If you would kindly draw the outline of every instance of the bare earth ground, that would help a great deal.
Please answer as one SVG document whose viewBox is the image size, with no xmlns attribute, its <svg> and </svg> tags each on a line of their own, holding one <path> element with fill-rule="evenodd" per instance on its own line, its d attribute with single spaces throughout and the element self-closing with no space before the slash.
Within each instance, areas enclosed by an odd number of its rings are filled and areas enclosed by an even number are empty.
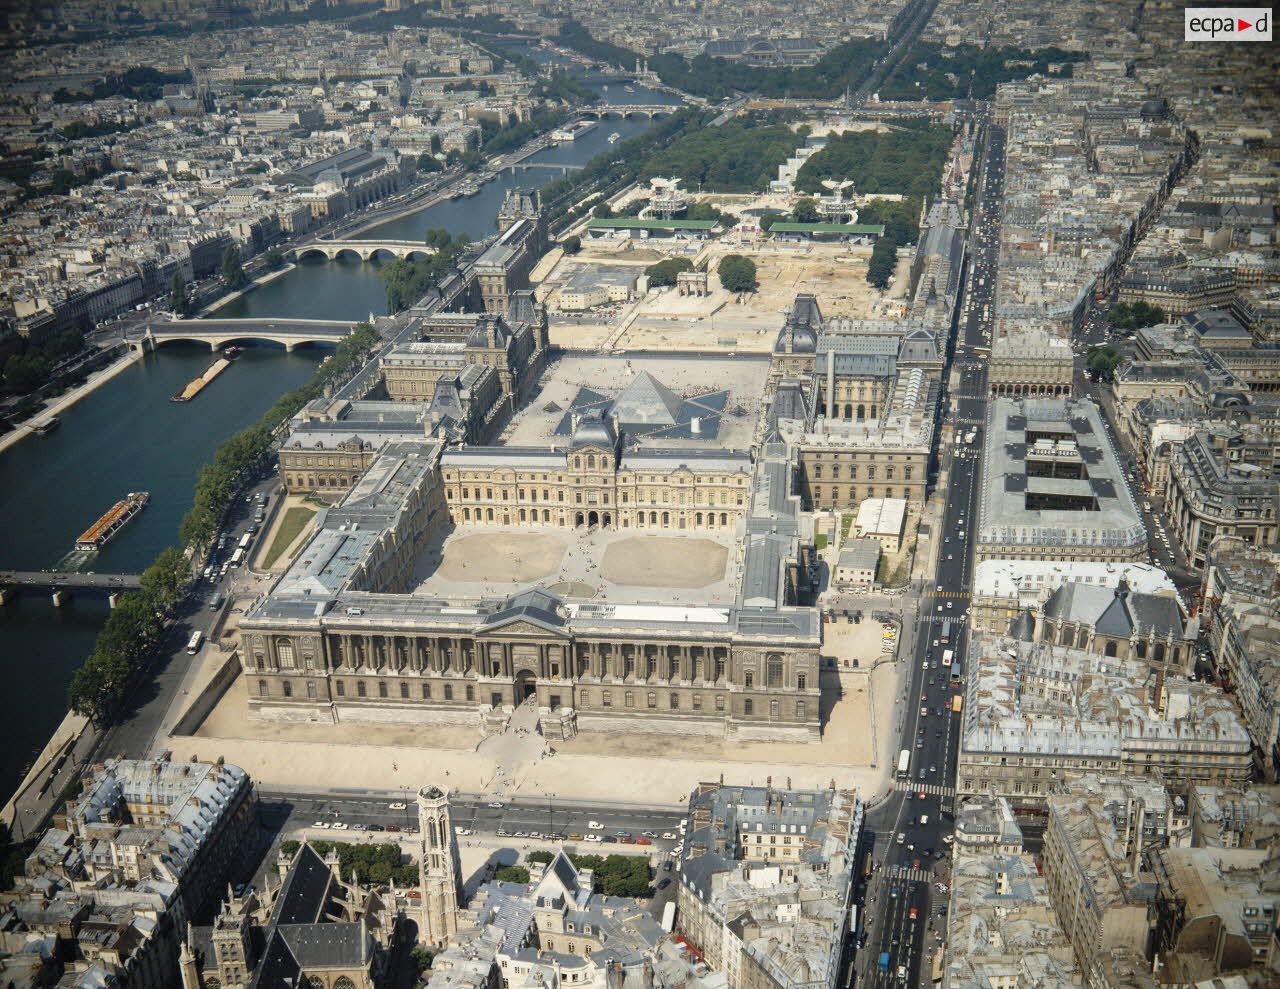
<svg viewBox="0 0 1280 989">
<path fill-rule="evenodd" d="M 769 352 L 782 322 L 782 313 L 800 292 L 816 293 L 824 314 L 864 318 L 894 314 L 906 286 L 910 252 L 903 252 L 894 286 L 884 293 L 865 282 L 870 246 L 834 244 L 777 244 L 748 235 L 729 235 L 698 248 L 695 263 L 711 272 L 709 296 L 680 296 L 674 288 L 654 289 L 634 302 L 575 317 L 553 314 L 550 329 L 552 343 L 571 348 L 615 348 L 625 350 L 688 350 Z M 563 279 L 595 264 L 647 264 L 665 257 L 689 256 L 690 245 L 649 246 L 628 251 L 615 243 L 585 245 L 582 253 L 555 266 L 541 288 L 548 295 Z M 749 256 L 757 265 L 759 291 L 743 297 L 724 291 L 714 273 L 721 257 L 731 252 Z M 702 197 L 734 210 L 765 207 L 787 208 L 788 197 L 712 197 Z"/>
<path fill-rule="evenodd" d="M 555 534 L 513 531 L 477 532 L 448 542 L 437 572 L 443 577 L 457 581 L 491 581 L 505 578 L 514 583 L 523 583 L 540 579 L 556 572 L 567 548 L 565 540 Z"/>
<path fill-rule="evenodd" d="M 534 530 L 509 527 L 463 527 L 433 537 L 417 563 L 415 576 L 420 582 L 414 593 L 458 600 L 506 596 L 525 586 L 555 587 L 562 596 L 632 604 L 654 603 L 652 588 L 680 588 L 682 604 L 728 605 L 735 595 L 738 572 L 737 553 L 730 566 L 730 547 L 737 547 L 732 533 L 725 532 L 718 539 L 705 535 L 638 535 L 635 530 Z"/>
<path fill-rule="evenodd" d="M 726 547 L 708 539 L 646 536 L 635 537 L 611 544 L 606 548 L 602 564 L 603 577 L 615 583 L 636 586 L 654 586 L 680 588 L 704 587 L 720 579 L 724 575 L 728 554 Z"/>
</svg>

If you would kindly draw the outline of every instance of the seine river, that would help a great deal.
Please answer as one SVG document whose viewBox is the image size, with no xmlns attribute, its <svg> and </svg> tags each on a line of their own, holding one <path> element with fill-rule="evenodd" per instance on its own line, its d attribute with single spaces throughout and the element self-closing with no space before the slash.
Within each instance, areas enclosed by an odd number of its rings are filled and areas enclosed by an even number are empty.
<svg viewBox="0 0 1280 989">
<path fill-rule="evenodd" d="M 75 538 L 118 498 L 131 491 L 149 490 L 152 503 L 86 567 L 99 572 L 138 572 L 164 547 L 175 543 L 178 524 L 189 507 L 196 474 L 224 438 L 258 418 L 282 393 L 308 379 L 324 352 L 303 348 L 291 354 L 272 346 L 251 348 L 192 403 L 171 403 L 168 398 L 203 370 L 212 359 L 208 349 L 169 344 L 111 380 L 63 414 L 61 428 L 45 437 L 31 436 L 0 454 L 0 516 L 5 520 L 0 541 L 0 569 L 53 568 L 71 549 Z M 24 766 L 35 756 L 65 712 L 65 693 L 70 677 L 90 650 L 106 611 L 106 602 L 84 594 L 58 610 L 43 595 L 29 594 L 0 609 L 0 677 L 12 702 L 0 728 L 0 803 L 14 789 Z M 281 316 L 356 319 L 387 312 L 376 263 L 318 261 L 307 263 L 217 311 L 223 317 Z M 473 197 L 445 202 L 361 234 L 363 238 L 420 239 L 429 228 L 442 227 L 477 238 L 495 230 L 497 212 L 508 188 L 533 189 L 560 175 L 559 170 L 539 168 L 503 174 Z M 576 142 L 540 152 L 530 162 L 580 164 L 609 147 L 608 136 L 617 131 L 623 140 L 647 129 L 649 121 L 609 119 Z M 671 95 L 637 86 L 632 94 L 613 84 L 603 96 L 613 103 L 651 104 L 675 102 Z"/>
</svg>

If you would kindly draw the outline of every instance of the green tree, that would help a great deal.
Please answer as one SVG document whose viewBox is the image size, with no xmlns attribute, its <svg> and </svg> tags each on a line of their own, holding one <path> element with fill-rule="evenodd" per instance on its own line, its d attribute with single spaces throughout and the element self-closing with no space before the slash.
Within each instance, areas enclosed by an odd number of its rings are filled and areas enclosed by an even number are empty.
<svg viewBox="0 0 1280 989">
<path fill-rule="evenodd" d="M 877 288 L 883 289 L 887 288 L 889 281 L 895 270 L 897 245 L 895 240 L 887 235 L 878 239 L 873 248 L 866 276 L 866 281 Z"/>
<path fill-rule="evenodd" d="M 561 248 L 566 255 L 574 255 L 580 252 L 581 248 L 581 238 L 577 235 L 572 235 L 561 241 Z"/>
<path fill-rule="evenodd" d="M 235 245 L 229 244 L 224 251 L 222 259 L 221 272 L 225 285 L 232 290 L 240 289 L 246 284 L 247 279 L 242 266 L 239 251 Z"/>
<path fill-rule="evenodd" d="M 440 162 L 433 154 L 423 153 L 418 156 L 416 166 L 418 171 L 426 173 L 436 172 L 442 170 L 442 166 Z"/>
<path fill-rule="evenodd" d="M 1097 347 L 1090 351 L 1086 364 L 1088 370 L 1094 379 L 1110 382 L 1114 377 L 1114 372 L 1121 362 L 1122 358 L 1119 352 L 1110 346 Z"/>
<path fill-rule="evenodd" d="M 799 200 L 794 206 L 792 212 L 792 218 L 794 222 L 803 223 L 810 223 L 819 222 L 820 216 L 815 199 L 806 197 Z"/>
<path fill-rule="evenodd" d="M 185 316 L 189 313 L 190 305 L 185 281 L 180 272 L 175 272 L 171 280 L 169 300 L 171 310 L 179 316 Z"/>
<path fill-rule="evenodd" d="M 432 134 L 430 140 L 430 150 L 433 155 L 437 155 L 441 153 L 442 149 L 442 142 L 440 134 Z"/>
<path fill-rule="evenodd" d="M 728 291 L 737 293 L 754 292 L 758 286 L 755 262 L 741 255 L 730 254 L 722 257 L 717 266 L 717 273 L 724 288 Z"/>
<path fill-rule="evenodd" d="M 676 285 L 677 275 L 681 272 L 693 270 L 693 263 L 687 258 L 679 257 L 664 260 L 649 266 L 644 270 L 650 287 L 659 287 Z"/>
<path fill-rule="evenodd" d="M 515 883 L 526 884 L 530 881 L 530 874 L 528 868 L 521 866 L 516 865 L 499 868 L 494 874 L 494 879 L 499 881 Z"/>
<path fill-rule="evenodd" d="M 434 953 L 425 947 L 418 945 L 412 949 L 411 958 L 418 974 L 420 975 L 431 968 L 434 958 Z"/>
<path fill-rule="evenodd" d="M 612 218 L 615 214 L 612 208 L 608 202 L 601 202 L 592 208 L 592 214 L 595 218 L 606 219 Z"/>
<path fill-rule="evenodd" d="M 39 388 L 48 381 L 51 370 L 48 360 L 38 352 L 12 356 L 5 365 L 5 385 L 14 394 L 27 394 Z"/>
<path fill-rule="evenodd" d="M 645 179 L 661 175 L 679 177 L 688 188 L 727 193 L 763 191 L 777 174 L 778 167 L 791 156 L 802 139 L 788 126 L 769 117 L 753 115 L 729 121 L 719 127 L 692 128 L 678 137 L 661 156 L 651 155 L 644 158 L 641 177 Z"/>
<path fill-rule="evenodd" d="M 1129 331 L 1155 325 L 1164 321 L 1167 316 L 1161 307 L 1141 301 L 1132 304 L 1118 303 L 1108 313 L 1108 320 L 1111 326 L 1117 329 Z"/>
<path fill-rule="evenodd" d="M 935 196 L 953 137 L 951 126 L 934 125 L 921 128 L 897 128 L 883 132 L 875 131 L 848 132 L 830 136 L 824 147 L 807 159 L 797 174 L 796 187 L 804 192 L 821 193 L 823 179 L 852 180 L 858 193 L 866 195 L 891 194 L 918 197 Z"/>
<path fill-rule="evenodd" d="M 444 228 L 432 228 L 427 230 L 424 239 L 425 244 L 438 250 L 449 246 L 452 240 L 452 236 L 448 229 Z"/>
<path fill-rule="evenodd" d="M 151 595 L 165 611 L 181 600 L 191 580 L 191 565 L 181 550 L 169 546 L 160 552 L 150 566 L 145 569 L 141 576 L 142 592 Z"/>
</svg>

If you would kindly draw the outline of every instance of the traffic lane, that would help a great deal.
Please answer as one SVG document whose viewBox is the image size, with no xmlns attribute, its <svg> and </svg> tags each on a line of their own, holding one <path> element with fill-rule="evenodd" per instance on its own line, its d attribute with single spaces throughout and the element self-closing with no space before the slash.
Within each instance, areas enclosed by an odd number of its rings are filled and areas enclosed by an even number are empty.
<svg viewBox="0 0 1280 989">
<path fill-rule="evenodd" d="M 602 824 L 601 834 L 624 830 L 638 836 L 649 830 L 660 837 L 663 833 L 677 834 L 682 815 L 678 812 L 661 813 L 538 807 L 507 805 L 499 809 L 485 805 L 458 802 L 450 806 L 455 826 L 495 833 L 499 830 L 552 830 L 566 833 L 574 831 L 586 833 L 590 822 Z M 335 795 L 303 795 L 262 793 L 262 800 L 291 807 L 290 822 L 300 827 L 315 821 L 393 825 L 402 826 L 416 824 L 416 807 L 412 793 L 406 789 L 405 800 L 393 800 Z"/>
</svg>

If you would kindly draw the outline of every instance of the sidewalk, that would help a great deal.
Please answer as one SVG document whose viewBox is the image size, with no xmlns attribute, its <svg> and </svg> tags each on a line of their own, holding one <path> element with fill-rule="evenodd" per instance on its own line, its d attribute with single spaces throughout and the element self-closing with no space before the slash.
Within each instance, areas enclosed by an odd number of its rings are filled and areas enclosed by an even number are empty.
<svg viewBox="0 0 1280 989">
<path fill-rule="evenodd" d="M 90 374 L 84 383 L 56 399 L 26 422 L 0 438 L 0 453 L 33 433 L 32 424 L 58 414 L 72 406 L 82 399 L 141 359 L 145 355 L 139 353 L 130 353 L 101 369 Z"/>
</svg>

